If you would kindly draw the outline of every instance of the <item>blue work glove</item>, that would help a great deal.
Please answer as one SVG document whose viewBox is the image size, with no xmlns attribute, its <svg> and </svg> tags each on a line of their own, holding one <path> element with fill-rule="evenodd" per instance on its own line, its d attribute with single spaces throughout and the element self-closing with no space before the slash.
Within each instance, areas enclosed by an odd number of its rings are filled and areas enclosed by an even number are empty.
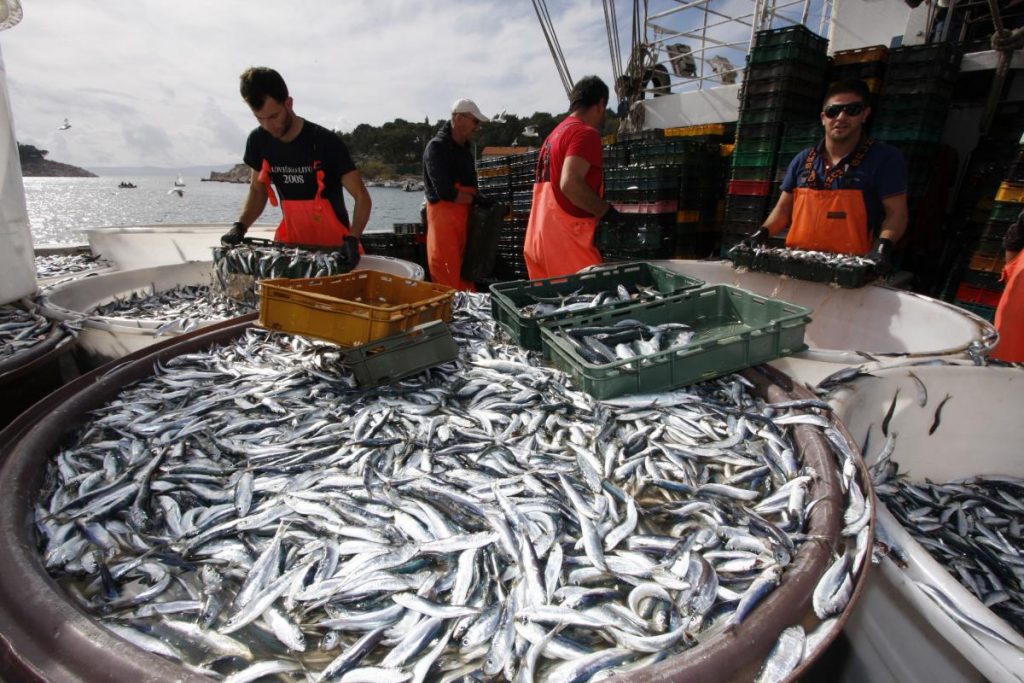
<svg viewBox="0 0 1024 683">
<path fill-rule="evenodd" d="M 875 263 L 875 271 L 878 276 L 885 277 L 891 274 L 894 269 L 892 258 L 893 245 L 891 240 L 884 238 L 879 238 L 876 242 L 872 250 L 867 257 Z"/>
<path fill-rule="evenodd" d="M 235 222 L 232 226 L 230 230 L 221 237 L 221 245 L 227 247 L 234 246 L 240 244 L 246 233 L 247 229 L 242 222 Z"/>
</svg>

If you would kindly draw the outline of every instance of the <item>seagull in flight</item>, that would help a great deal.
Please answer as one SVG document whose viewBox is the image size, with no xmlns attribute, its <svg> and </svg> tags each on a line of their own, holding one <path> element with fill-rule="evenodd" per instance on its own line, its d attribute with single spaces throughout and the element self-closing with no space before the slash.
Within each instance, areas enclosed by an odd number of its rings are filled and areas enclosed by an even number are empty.
<svg viewBox="0 0 1024 683">
<path fill-rule="evenodd" d="M 63 124 L 56 129 L 59 130 L 66 130 L 71 128 L 71 124 L 69 122 L 67 118 L 64 118 Z"/>
</svg>

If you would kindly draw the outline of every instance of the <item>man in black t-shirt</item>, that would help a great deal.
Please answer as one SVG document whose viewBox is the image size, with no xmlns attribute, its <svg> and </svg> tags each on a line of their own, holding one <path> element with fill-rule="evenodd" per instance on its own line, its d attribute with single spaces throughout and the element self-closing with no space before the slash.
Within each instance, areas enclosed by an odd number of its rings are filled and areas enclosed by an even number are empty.
<svg viewBox="0 0 1024 683">
<path fill-rule="evenodd" d="M 293 102 L 283 78 L 275 70 L 264 67 L 252 67 L 243 73 L 240 80 L 241 95 L 253 112 L 260 125 L 249 134 L 243 159 L 253 170 L 248 196 L 239 219 L 221 240 L 224 245 L 239 244 L 248 228 L 262 214 L 268 199 L 276 206 L 280 197 L 283 219 L 275 234 L 275 240 L 288 243 L 339 247 L 353 263 L 358 260 L 359 246 L 358 240 L 368 221 L 372 204 L 370 196 L 343 142 L 332 132 L 293 113 Z M 346 209 L 343 188 L 354 198 L 351 221 Z"/>
</svg>

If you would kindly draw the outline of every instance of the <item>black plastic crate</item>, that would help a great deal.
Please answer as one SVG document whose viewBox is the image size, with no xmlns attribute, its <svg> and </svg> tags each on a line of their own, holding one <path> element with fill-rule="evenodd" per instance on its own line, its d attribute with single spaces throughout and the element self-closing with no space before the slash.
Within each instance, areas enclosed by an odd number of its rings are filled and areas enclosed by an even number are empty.
<svg viewBox="0 0 1024 683">
<path fill-rule="evenodd" d="M 759 65 L 784 62 L 824 70 L 827 65 L 827 58 L 822 48 L 810 47 L 796 43 L 790 43 L 761 47 L 755 47 L 750 50 L 747 58 L 750 65 Z"/>
<path fill-rule="evenodd" d="M 883 84 L 880 93 L 881 97 L 885 98 L 897 96 L 937 96 L 947 99 L 951 96 L 955 82 L 955 78 L 941 78 L 932 80 L 907 80 L 891 81 L 887 79 Z"/>
<path fill-rule="evenodd" d="M 736 136 L 736 145 L 748 140 L 776 139 L 781 136 L 783 128 L 782 122 L 767 122 L 769 123 L 751 124 L 745 124 L 737 127 Z"/>
<path fill-rule="evenodd" d="M 742 84 L 740 98 L 741 102 L 753 96 L 784 93 L 817 98 L 823 94 L 825 86 L 824 80 L 812 72 L 796 71 L 782 78 L 747 79 Z"/>
<path fill-rule="evenodd" d="M 761 224 L 767 216 L 773 206 L 770 197 L 747 196 L 741 195 L 728 195 L 726 201 L 726 220 L 731 222 L 735 221 Z"/>
<path fill-rule="evenodd" d="M 827 60 L 822 59 L 820 62 L 808 63 L 785 61 L 770 63 L 749 63 L 744 72 L 744 80 L 781 79 L 792 78 L 795 74 L 808 79 L 819 78 L 824 80 L 827 68 Z"/>
<path fill-rule="evenodd" d="M 796 44 L 815 49 L 823 53 L 827 47 L 827 39 L 814 33 L 804 25 L 798 24 L 781 28 L 757 31 L 754 36 L 753 46 L 758 48 L 790 44 Z"/>
<path fill-rule="evenodd" d="M 458 348 L 447 325 L 441 320 L 418 326 L 410 330 L 355 347 L 345 352 L 342 360 L 352 371 L 359 385 L 365 387 L 374 387 L 418 374 L 432 367 L 457 359 Z"/>
<path fill-rule="evenodd" d="M 829 72 L 829 76 L 828 81 L 833 82 L 843 80 L 858 80 L 883 79 L 886 72 L 886 64 L 882 61 L 871 61 L 837 66 L 833 64 Z"/>
<path fill-rule="evenodd" d="M 887 61 L 891 66 L 926 62 L 944 63 L 954 66 L 959 64 L 961 57 L 956 45 L 952 43 L 936 43 L 927 45 L 918 45 L 889 49 Z"/>
</svg>

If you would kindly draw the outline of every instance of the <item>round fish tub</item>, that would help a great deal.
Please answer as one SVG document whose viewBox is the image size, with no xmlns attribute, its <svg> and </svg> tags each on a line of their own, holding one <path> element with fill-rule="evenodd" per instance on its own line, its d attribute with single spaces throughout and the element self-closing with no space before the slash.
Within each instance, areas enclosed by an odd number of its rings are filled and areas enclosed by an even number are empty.
<svg viewBox="0 0 1024 683">
<path fill-rule="evenodd" d="M 49 315 L 66 320 L 79 320 L 96 306 L 137 291 L 168 290 L 180 285 L 210 285 L 214 280 L 212 261 L 198 261 L 116 272 L 57 285 L 48 291 L 46 309 Z M 86 318 L 79 336 L 78 353 L 83 367 L 90 369 L 150 345 L 159 340 L 158 331 L 166 322 L 109 317 Z M 412 279 L 422 279 L 422 268 L 413 263 L 393 258 L 367 255 L 361 258 L 358 269 L 377 270 Z M 181 333 L 172 331 L 159 333 L 161 337 Z M 200 322 L 201 327 L 212 324 L 215 320 Z"/>
<path fill-rule="evenodd" d="M 111 272 L 117 269 L 112 265 L 101 262 L 92 268 L 46 277 L 37 277 L 37 282 L 40 288 L 51 286 L 63 282 Z M 71 246 L 55 245 L 42 245 L 34 247 L 35 256 L 78 255 L 91 255 L 92 253 L 88 245 L 75 245 Z"/>
<path fill-rule="evenodd" d="M 1024 670 L 1024 638 L 966 589 L 910 535 L 881 503 L 876 511 L 877 537 L 898 548 L 907 565 L 901 569 L 891 556 L 883 560 L 845 630 L 853 649 L 842 680 L 881 683 L 932 683 L 936 681 L 1019 681 Z M 880 428 L 896 391 L 900 391 L 888 431 L 897 435 L 892 459 L 911 481 L 943 482 L 981 475 L 1024 476 L 1024 460 L 1020 458 L 1024 427 L 1014 413 L 1024 395 L 1024 370 L 951 365 L 947 367 L 904 367 L 877 371 L 838 390 L 832 400 L 837 416 L 857 439 L 869 438 L 868 466 L 886 441 Z M 969 616 L 1005 636 L 1015 647 L 978 632 L 966 630 L 943 611 L 914 582 L 924 582 L 942 590 Z M 927 388 L 927 403 L 921 408 L 911 370 Z M 951 397 L 942 410 L 938 428 L 930 435 L 938 405 L 947 394 Z"/>
<path fill-rule="evenodd" d="M 95 228 L 85 231 L 93 253 L 116 265 L 121 270 L 130 270 L 195 261 L 209 261 L 212 257 L 212 249 L 220 244 L 220 237 L 228 230 L 226 225 L 181 225 L 116 227 Z M 272 239 L 276 227 L 256 225 L 247 232 L 248 237 Z"/>
<path fill-rule="evenodd" d="M 42 341 L 0 362 L 0 428 L 4 427 L 28 407 L 79 374 L 70 353 L 75 346 L 75 339 L 65 328 L 55 325 Z"/>
<path fill-rule="evenodd" d="M 5 483 L 7 495 L 0 497 L 0 533 L 8 550 L 0 561 L 0 673 L 6 681 L 204 681 L 208 680 L 170 661 L 132 647 L 87 615 L 48 575 L 38 553 L 31 509 L 42 485 L 49 455 L 57 452 L 66 433 L 88 420 L 88 413 L 114 398 L 124 386 L 152 375 L 155 363 L 166 363 L 170 358 L 233 342 L 253 323 L 255 315 L 228 321 L 164 341 L 124 358 L 118 364 L 88 373 L 34 406 L 0 435 L 0 480 Z M 746 683 L 752 680 L 783 629 L 798 623 L 811 630 L 819 623 L 811 608 L 811 593 L 828 564 L 843 516 L 838 476 L 819 476 L 808 495 L 819 502 L 811 509 L 808 532 L 825 542 L 803 543 L 777 588 L 759 604 L 739 626 L 710 637 L 698 645 L 635 674 L 624 675 L 614 680 L 643 682 L 679 680 Z M 811 428 L 797 427 L 794 438 L 806 464 L 822 474 L 836 470 L 836 461 L 819 433 Z M 766 368 L 764 374 L 749 370 L 745 376 L 757 385 L 757 393 L 772 402 L 809 396 L 804 389 L 783 390 L 790 382 L 780 373 Z M 785 680 L 795 681 L 805 673 L 838 633 L 863 590 L 869 561 L 863 563 L 847 608 L 832 624 L 819 649 Z M 859 478 L 866 483 L 866 471 L 858 459 Z"/>
<path fill-rule="evenodd" d="M 994 346 L 996 334 L 993 326 L 975 315 L 944 302 L 914 293 L 882 286 L 870 285 L 856 289 L 847 289 L 760 272 L 738 271 L 727 261 L 672 260 L 658 263 L 663 266 L 703 280 L 708 284 L 727 284 L 813 309 L 810 322 L 804 335 L 809 349 L 773 364 L 797 379 L 815 384 L 844 365 L 859 365 L 876 359 L 884 366 L 887 357 L 938 357 L 968 359 L 968 351 Z"/>
</svg>

